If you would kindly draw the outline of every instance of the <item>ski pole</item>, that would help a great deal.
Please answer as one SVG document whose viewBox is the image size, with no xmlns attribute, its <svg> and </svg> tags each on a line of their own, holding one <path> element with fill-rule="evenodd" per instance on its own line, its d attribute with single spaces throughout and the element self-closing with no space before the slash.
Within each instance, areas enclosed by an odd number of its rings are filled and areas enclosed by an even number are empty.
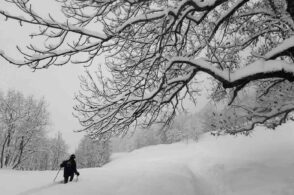
<svg viewBox="0 0 294 195">
<path fill-rule="evenodd" d="M 78 181 L 78 175 L 76 181 L 77 183 Z"/>
<path fill-rule="evenodd" d="M 60 168 L 57 173 L 57 174 L 54 179 L 53 181 L 54 183 L 61 169 L 61 166 Z"/>
</svg>

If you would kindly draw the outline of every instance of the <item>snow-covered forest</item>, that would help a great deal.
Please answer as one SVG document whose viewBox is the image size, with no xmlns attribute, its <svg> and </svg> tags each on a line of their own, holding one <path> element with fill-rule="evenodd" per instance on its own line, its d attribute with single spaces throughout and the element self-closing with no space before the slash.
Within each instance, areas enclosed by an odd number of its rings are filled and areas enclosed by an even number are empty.
<svg viewBox="0 0 294 195">
<path fill-rule="evenodd" d="M 294 107 L 294 1 L 288 0 L 72 0 L 41 1 L 37 0 L 1 0 L 0 5 L 0 62 L 4 66 L 0 72 L 18 67 L 18 76 L 10 75 L 5 84 L 0 86 L 0 173 L 20 178 L 27 173 L 30 181 L 35 176 L 43 180 L 39 174 L 50 175 L 64 168 L 64 184 L 80 175 L 80 183 L 70 190 L 66 187 L 57 187 L 57 182 L 51 184 L 41 181 L 35 185 L 25 183 L 20 191 L 7 189 L 7 193 L 35 194 L 97 193 L 111 194 L 294 194 L 291 167 L 294 163 L 292 122 Z M 73 141 L 69 136 L 73 133 L 82 135 L 79 143 Z M 38 89 L 31 95 L 27 95 L 31 87 L 42 89 L 41 99 Z M 39 80 L 34 80 L 40 72 L 45 73 Z M 30 85 L 23 84 L 34 79 Z M 68 67 L 66 72 L 62 67 Z M 72 79 L 72 72 L 76 80 Z"/>
</svg>

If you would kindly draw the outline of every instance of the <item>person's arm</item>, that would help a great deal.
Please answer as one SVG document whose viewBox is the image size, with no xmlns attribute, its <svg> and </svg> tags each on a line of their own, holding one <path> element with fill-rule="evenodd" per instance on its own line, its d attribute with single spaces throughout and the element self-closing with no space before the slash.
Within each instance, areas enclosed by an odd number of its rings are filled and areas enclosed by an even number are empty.
<svg viewBox="0 0 294 195">
<path fill-rule="evenodd" d="M 79 176 L 80 174 L 77 170 L 76 166 L 76 162 L 74 160 L 73 165 L 74 173 Z"/>
<path fill-rule="evenodd" d="M 60 167 L 65 167 L 65 161 L 63 161 L 60 165 Z"/>
</svg>

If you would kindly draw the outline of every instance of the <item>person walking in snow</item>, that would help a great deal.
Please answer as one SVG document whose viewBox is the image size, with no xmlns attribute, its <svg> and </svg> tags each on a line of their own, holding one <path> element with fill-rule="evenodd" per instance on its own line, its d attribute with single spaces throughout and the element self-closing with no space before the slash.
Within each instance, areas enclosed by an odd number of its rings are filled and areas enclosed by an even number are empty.
<svg viewBox="0 0 294 195">
<path fill-rule="evenodd" d="M 70 181 L 72 181 L 74 177 L 74 173 L 75 174 L 78 176 L 80 175 L 76 168 L 76 165 L 75 156 L 73 153 L 68 160 L 63 161 L 59 166 L 64 168 L 64 182 L 65 184 L 68 183 L 68 179 L 70 179 Z"/>
</svg>

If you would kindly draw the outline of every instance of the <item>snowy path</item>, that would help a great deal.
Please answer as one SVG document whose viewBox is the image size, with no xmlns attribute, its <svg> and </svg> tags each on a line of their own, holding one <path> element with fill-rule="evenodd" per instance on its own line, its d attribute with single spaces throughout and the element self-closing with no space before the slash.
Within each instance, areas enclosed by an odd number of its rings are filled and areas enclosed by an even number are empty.
<svg viewBox="0 0 294 195">
<path fill-rule="evenodd" d="M 40 172 L 0 170 L 0 184 L 1 194 L 8 195 L 118 195 L 294 195 L 294 131 L 291 127 L 293 123 L 281 127 L 278 131 L 258 131 L 251 137 L 234 137 L 230 136 L 220 137 L 203 136 L 198 143 L 180 143 L 147 147 L 126 154 L 114 155 L 112 162 L 101 168 L 79 170 L 81 174 L 78 182 L 73 182 L 65 185 L 52 182 L 57 172 L 46 171 Z M 57 180 L 62 180 L 62 173 Z"/>
</svg>

